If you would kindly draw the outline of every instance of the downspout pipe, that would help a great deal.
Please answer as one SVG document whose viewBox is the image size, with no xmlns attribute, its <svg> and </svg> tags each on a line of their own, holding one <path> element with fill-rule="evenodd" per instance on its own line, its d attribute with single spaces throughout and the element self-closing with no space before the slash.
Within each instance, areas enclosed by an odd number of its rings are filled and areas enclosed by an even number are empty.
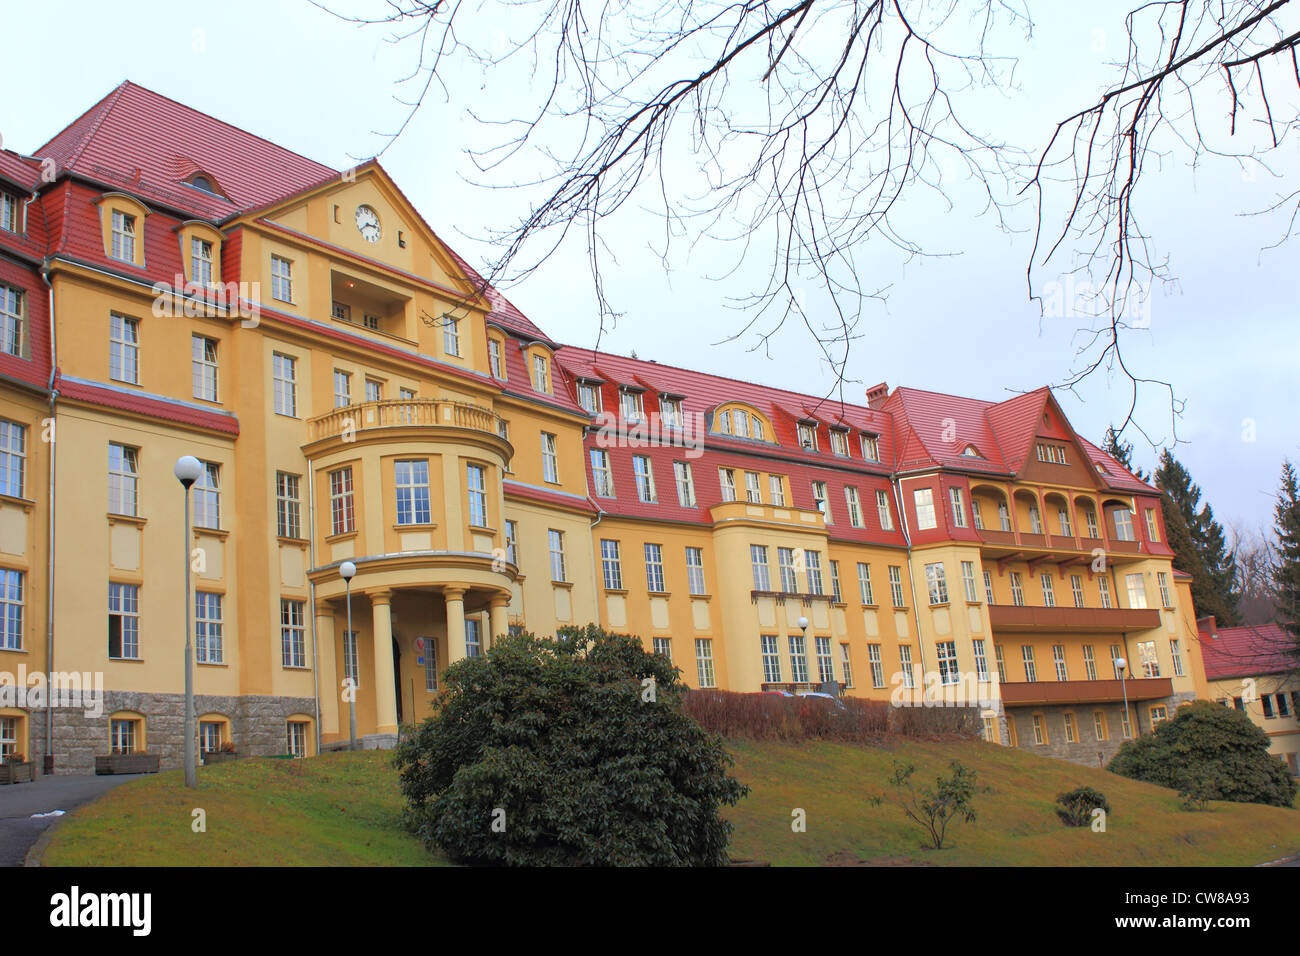
<svg viewBox="0 0 1300 956">
<path fill-rule="evenodd" d="M 313 681 L 315 700 L 316 753 L 320 756 L 322 749 L 323 733 L 321 727 L 321 698 L 319 680 L 319 639 L 316 621 L 316 583 L 309 575 L 309 589 L 311 604 L 313 658 Z M 315 518 L 314 469 L 309 461 L 308 478 L 309 532 L 308 536 L 309 548 L 309 565 L 313 570 L 316 566 L 316 554 L 315 543 L 316 527 Z M 333 646 L 329 651 L 333 654 Z"/>
<path fill-rule="evenodd" d="M 911 563 L 912 549 L 906 511 L 903 505 L 901 489 L 901 479 L 894 475 L 890 480 L 893 487 L 896 508 L 899 516 L 900 526 L 905 542 L 907 557 L 907 567 L 909 591 L 912 599 L 913 619 L 916 628 L 919 663 L 921 668 L 921 685 L 925 682 L 925 646 L 921 635 L 919 606 L 917 602 L 915 586 L 915 577 Z"/>
<path fill-rule="evenodd" d="M 47 509 L 47 607 L 46 649 L 47 679 L 45 734 L 45 751 L 43 757 L 43 774 L 50 775 L 54 770 L 53 737 L 52 727 L 53 721 L 54 644 L 55 538 L 56 458 L 57 452 L 56 407 L 59 393 L 56 385 L 58 377 L 54 295 L 47 258 L 39 271 L 48 289 L 49 344 L 51 363 L 51 370 L 48 383 L 50 439 Z"/>
</svg>

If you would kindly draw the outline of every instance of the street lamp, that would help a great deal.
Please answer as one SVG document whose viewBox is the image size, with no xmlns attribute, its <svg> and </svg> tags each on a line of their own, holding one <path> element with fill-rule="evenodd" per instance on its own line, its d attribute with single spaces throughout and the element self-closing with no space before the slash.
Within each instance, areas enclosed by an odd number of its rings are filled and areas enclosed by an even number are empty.
<svg viewBox="0 0 1300 956">
<path fill-rule="evenodd" d="M 356 565 L 351 561 L 344 561 L 340 566 L 340 575 L 344 578 L 347 595 L 346 599 L 347 609 L 347 631 L 345 637 L 345 649 L 352 638 L 352 615 L 350 591 L 350 582 L 356 573 Z M 356 724 L 356 682 L 350 673 L 347 677 L 351 682 L 349 689 L 349 698 L 350 712 L 349 716 L 350 734 L 350 750 L 355 751 L 357 747 Z M 354 669 L 357 665 L 355 644 L 353 647 L 352 659 Z"/>
<path fill-rule="evenodd" d="M 185 671 L 184 757 L 185 773 L 185 784 L 187 788 L 196 788 L 196 722 L 193 680 L 192 622 L 191 567 L 190 489 L 203 473 L 202 463 L 195 457 L 187 455 L 178 459 L 174 466 L 174 474 L 184 489 L 185 635 L 184 661 Z"/>
<path fill-rule="evenodd" d="M 807 655 L 806 636 L 806 632 L 810 622 L 806 616 L 800 616 L 797 620 L 797 624 L 801 629 L 803 636 L 803 653 Z M 808 676 L 811 677 L 810 673 Z"/>
<path fill-rule="evenodd" d="M 1119 672 L 1122 686 L 1124 703 L 1124 723 L 1130 727 L 1130 735 L 1132 731 L 1129 717 L 1125 677 L 1127 662 L 1125 658 L 1119 657 L 1114 661 Z"/>
</svg>

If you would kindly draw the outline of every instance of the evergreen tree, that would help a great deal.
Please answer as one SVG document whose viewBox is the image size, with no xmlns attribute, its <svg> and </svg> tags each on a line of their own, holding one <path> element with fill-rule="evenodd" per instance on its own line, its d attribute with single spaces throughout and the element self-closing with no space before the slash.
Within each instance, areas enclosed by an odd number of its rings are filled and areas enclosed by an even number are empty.
<svg viewBox="0 0 1300 956">
<path fill-rule="evenodd" d="M 1161 494 L 1169 543 L 1175 552 L 1174 566 L 1193 576 L 1192 592 L 1198 615 L 1213 614 L 1221 626 L 1233 626 L 1239 622 L 1239 596 L 1235 555 L 1227 546 L 1223 527 L 1215 520 L 1209 503 L 1201 505 L 1201 490 L 1184 467 L 1166 448 L 1160 454 L 1157 468 L 1152 477 Z M 1188 541 L 1183 539 L 1179 524 L 1186 529 Z"/>
<path fill-rule="evenodd" d="M 1109 455 L 1114 458 L 1125 468 L 1141 480 L 1147 480 L 1140 470 L 1135 469 L 1132 460 L 1133 447 L 1131 442 L 1123 442 L 1113 426 L 1108 426 L 1103 443 L 1103 450 Z"/>
<path fill-rule="evenodd" d="M 1275 509 L 1276 556 L 1272 572 L 1272 581 L 1278 617 L 1291 635 L 1300 643 L 1300 490 L 1295 469 L 1290 461 L 1284 461 L 1279 492 Z"/>
</svg>

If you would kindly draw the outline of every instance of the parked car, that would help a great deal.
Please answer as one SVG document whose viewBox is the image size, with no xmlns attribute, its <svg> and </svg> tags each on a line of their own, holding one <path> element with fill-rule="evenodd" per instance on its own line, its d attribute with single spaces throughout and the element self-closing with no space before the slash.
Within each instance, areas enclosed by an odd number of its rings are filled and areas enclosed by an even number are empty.
<svg viewBox="0 0 1300 956">
<path fill-rule="evenodd" d="M 828 701 L 840 710 L 846 709 L 844 703 L 838 698 L 832 695 L 821 692 L 810 691 L 800 692 L 797 696 L 804 698 L 813 698 Z"/>
</svg>

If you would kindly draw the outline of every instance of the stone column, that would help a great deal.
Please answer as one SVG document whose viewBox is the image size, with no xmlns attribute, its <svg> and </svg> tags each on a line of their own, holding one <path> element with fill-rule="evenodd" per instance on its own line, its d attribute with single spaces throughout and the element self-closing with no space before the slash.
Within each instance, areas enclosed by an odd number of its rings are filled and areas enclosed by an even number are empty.
<svg viewBox="0 0 1300 956">
<path fill-rule="evenodd" d="M 510 601 L 510 595 L 499 594 L 492 597 L 489 612 L 490 630 L 488 646 L 492 645 L 497 638 L 508 633 L 508 619 L 507 612 Z"/>
<path fill-rule="evenodd" d="M 396 712 L 395 675 L 392 647 L 391 612 L 392 591 L 388 590 L 379 590 L 367 593 L 372 605 L 373 629 L 373 651 L 375 670 L 375 696 L 377 721 L 376 734 L 396 734 L 398 729 Z"/>
<path fill-rule="evenodd" d="M 339 735 L 338 718 L 342 691 L 338 680 L 335 644 L 335 611 L 328 602 L 320 602 L 315 607 L 316 665 L 319 691 L 319 713 L 320 731 L 322 735 Z"/>
<path fill-rule="evenodd" d="M 461 587 L 448 587 L 442 588 L 446 604 L 447 634 L 447 644 L 448 648 L 447 665 L 452 664 L 466 657 L 466 641 L 463 597 L 466 589 Z"/>
</svg>

